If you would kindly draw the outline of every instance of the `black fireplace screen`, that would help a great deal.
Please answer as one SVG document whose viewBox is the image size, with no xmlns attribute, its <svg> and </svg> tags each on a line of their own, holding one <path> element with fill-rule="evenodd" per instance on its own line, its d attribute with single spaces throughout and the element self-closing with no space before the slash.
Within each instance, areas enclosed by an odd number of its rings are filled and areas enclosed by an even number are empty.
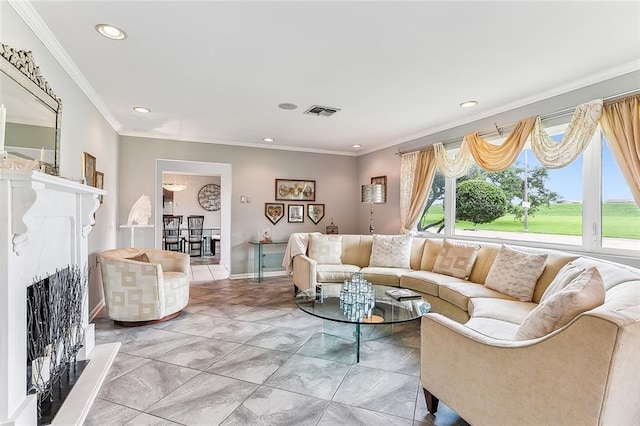
<svg viewBox="0 0 640 426">
<path fill-rule="evenodd" d="M 86 271 L 81 270 L 79 266 L 74 265 L 58 271 L 54 274 L 36 282 L 27 289 L 27 393 L 31 394 L 36 393 L 38 398 L 38 410 L 40 415 L 44 403 L 50 404 L 54 395 L 54 387 L 60 383 L 62 378 L 76 362 L 76 357 L 84 341 L 84 329 L 82 323 L 82 314 L 88 279 Z"/>
</svg>

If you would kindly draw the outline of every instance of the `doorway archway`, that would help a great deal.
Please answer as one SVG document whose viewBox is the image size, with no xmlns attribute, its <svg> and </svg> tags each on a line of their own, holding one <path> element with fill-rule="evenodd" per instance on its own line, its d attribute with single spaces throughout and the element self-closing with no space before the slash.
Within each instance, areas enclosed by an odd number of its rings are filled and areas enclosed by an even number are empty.
<svg viewBox="0 0 640 426">
<path fill-rule="evenodd" d="M 159 225 L 155 227 L 155 248 L 162 248 L 162 213 L 163 209 L 162 196 L 162 186 L 163 172 L 170 172 L 200 175 L 220 175 L 221 204 L 220 229 L 220 263 L 230 270 L 230 255 L 231 215 L 232 173 L 232 168 L 231 164 L 225 163 L 217 163 L 177 160 L 172 160 L 158 159 L 156 162 L 155 201 L 156 205 L 155 212 L 155 223 Z"/>
</svg>

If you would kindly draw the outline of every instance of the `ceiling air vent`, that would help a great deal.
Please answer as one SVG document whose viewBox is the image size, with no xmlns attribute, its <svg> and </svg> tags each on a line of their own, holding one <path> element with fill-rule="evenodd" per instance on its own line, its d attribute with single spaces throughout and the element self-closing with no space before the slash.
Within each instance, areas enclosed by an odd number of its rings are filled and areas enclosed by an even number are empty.
<svg viewBox="0 0 640 426">
<path fill-rule="evenodd" d="M 304 114 L 307 114 L 317 116 L 329 117 L 336 113 L 337 112 L 341 110 L 337 108 L 321 106 L 317 105 L 313 105 L 304 112 Z"/>
</svg>

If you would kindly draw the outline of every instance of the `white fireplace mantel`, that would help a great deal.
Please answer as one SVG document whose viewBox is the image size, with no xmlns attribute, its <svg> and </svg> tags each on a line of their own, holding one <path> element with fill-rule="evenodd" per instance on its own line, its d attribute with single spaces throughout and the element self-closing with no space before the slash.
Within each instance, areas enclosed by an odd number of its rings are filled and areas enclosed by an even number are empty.
<svg viewBox="0 0 640 426">
<path fill-rule="evenodd" d="M 36 424 L 36 396 L 26 394 L 27 327 L 26 308 L 27 289 L 37 277 L 46 277 L 70 265 L 78 265 L 83 269 L 87 267 L 88 255 L 87 238 L 95 222 L 94 214 L 100 205 L 98 196 L 107 193 L 102 190 L 61 178 L 44 174 L 37 171 L 0 169 L 0 424 Z M 83 310 L 83 325 L 85 329 L 85 342 L 78 359 L 88 359 L 94 347 L 94 326 L 88 322 L 87 295 Z"/>
</svg>

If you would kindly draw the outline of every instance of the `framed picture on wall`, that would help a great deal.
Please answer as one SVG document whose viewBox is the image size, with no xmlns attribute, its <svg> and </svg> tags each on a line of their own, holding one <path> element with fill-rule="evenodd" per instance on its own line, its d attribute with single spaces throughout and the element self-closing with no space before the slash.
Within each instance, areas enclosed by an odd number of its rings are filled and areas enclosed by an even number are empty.
<svg viewBox="0 0 640 426">
<path fill-rule="evenodd" d="M 292 204 L 288 204 L 288 222 L 293 223 L 304 223 L 304 205 Z"/>
<path fill-rule="evenodd" d="M 103 189 L 104 189 L 104 173 L 102 172 L 96 171 L 95 174 L 95 178 L 96 188 Z M 100 195 L 99 198 L 100 204 L 104 203 L 103 202 L 103 195 Z"/>
<path fill-rule="evenodd" d="M 97 182 L 95 181 L 96 177 L 95 173 L 96 171 L 96 158 L 92 155 L 86 152 L 83 152 L 83 158 L 82 156 L 83 164 L 83 177 L 87 185 L 95 187 Z"/>
<path fill-rule="evenodd" d="M 307 204 L 307 215 L 314 224 L 318 224 L 321 221 L 325 214 L 325 204 Z"/>
<path fill-rule="evenodd" d="M 265 203 L 265 216 L 269 219 L 272 224 L 277 224 L 284 216 L 284 203 Z"/>
<path fill-rule="evenodd" d="M 315 180 L 301 180 L 279 179 L 275 179 L 275 200 L 290 200 L 311 201 L 315 201 L 316 197 L 316 184 Z"/>
</svg>

